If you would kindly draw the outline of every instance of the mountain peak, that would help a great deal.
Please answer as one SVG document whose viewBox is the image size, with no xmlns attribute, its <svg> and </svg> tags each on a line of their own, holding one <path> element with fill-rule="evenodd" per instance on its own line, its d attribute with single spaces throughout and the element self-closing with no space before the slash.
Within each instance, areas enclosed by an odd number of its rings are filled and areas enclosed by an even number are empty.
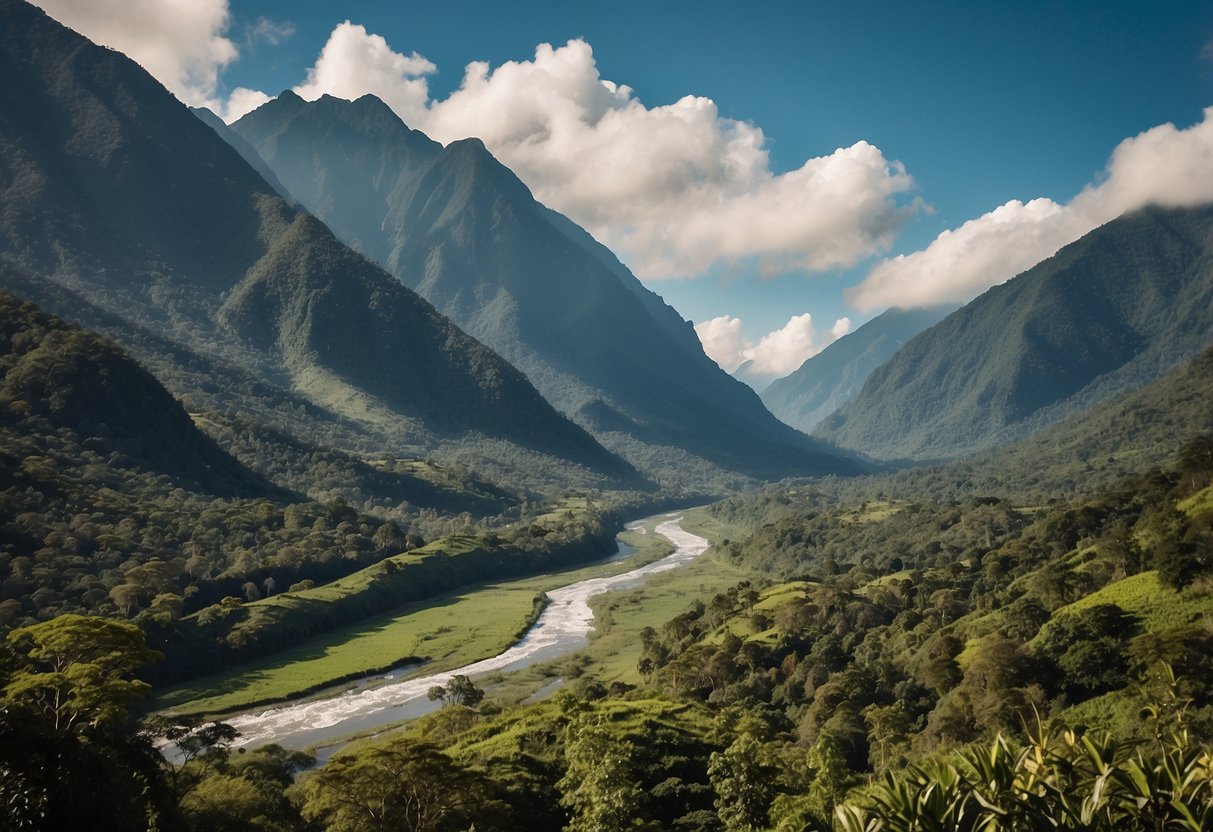
<svg viewBox="0 0 1213 832">
<path fill-rule="evenodd" d="M 679 470 L 687 483 L 701 489 L 711 476 L 724 483 L 732 470 L 764 478 L 856 468 L 773 418 L 750 389 L 725 375 L 702 351 L 682 319 L 647 293 L 621 264 L 600 249 L 589 234 L 537 203 L 528 187 L 475 136 L 442 146 L 407 128 L 393 113 L 394 130 L 356 112 L 363 107 L 389 109 L 374 99 L 354 103 L 314 102 L 300 115 L 252 113 L 233 127 L 255 145 L 296 196 L 343 239 L 377 261 L 525 373 L 564 412 L 593 425 L 614 448 L 656 471 Z"/>
<path fill-rule="evenodd" d="M 453 141 L 446 146 L 448 150 L 455 152 L 482 153 L 492 156 L 483 141 L 479 138 L 475 136 Z"/>
<path fill-rule="evenodd" d="M 347 393 L 375 404 L 385 440 L 415 447 L 468 448 L 508 470 L 516 458 L 559 469 L 553 481 L 641 483 L 631 469 L 552 408 L 515 368 L 458 329 L 399 281 L 334 238 L 320 220 L 288 206 L 215 129 L 202 121 L 137 65 L 116 51 L 100 48 L 24 4 L 0 0 L 0 65 L 6 69 L 0 104 L 0 169 L 20 159 L 23 188 L 0 190 L 0 260 L 14 260 L 34 277 L 80 293 L 84 300 L 121 318 L 123 343 L 145 345 L 143 330 L 204 359 L 220 354 L 272 387 L 360 420 L 363 411 L 348 411 Z M 239 121 L 245 125 L 290 123 L 333 145 L 366 136 L 348 158 L 392 171 L 433 157 L 439 145 L 410 140 L 401 122 L 391 134 L 373 118 L 346 118 L 288 92 Z M 365 208 L 376 194 L 363 185 L 338 207 Z M 357 168 L 332 173 L 338 183 L 354 181 Z M 390 140 L 404 146 L 386 160 L 381 150 Z M 52 314 L 72 306 L 49 293 Z"/>
<path fill-rule="evenodd" d="M 365 111 L 375 111 L 389 114 L 395 119 L 403 121 L 387 103 L 377 96 L 371 93 L 367 93 L 350 102 L 356 107 Z"/>
<path fill-rule="evenodd" d="M 1152 208 L 1126 214 L 1098 228 L 1027 271 L 991 289 L 932 328 L 914 337 L 868 379 L 858 396 L 820 425 L 814 435 L 878 458 L 935 459 L 952 458 L 1018 439 L 1116 394 L 1153 381 L 1181 361 L 1195 356 L 1213 337 L 1213 266 L 1213 204 L 1188 208 Z"/>
</svg>

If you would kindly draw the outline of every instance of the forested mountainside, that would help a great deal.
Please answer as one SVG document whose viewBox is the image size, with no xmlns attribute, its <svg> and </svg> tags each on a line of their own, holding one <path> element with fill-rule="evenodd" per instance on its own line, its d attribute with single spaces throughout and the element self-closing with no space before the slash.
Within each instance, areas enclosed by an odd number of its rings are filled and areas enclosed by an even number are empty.
<svg viewBox="0 0 1213 832">
<path fill-rule="evenodd" d="M 912 340 L 873 374 L 853 401 L 820 425 L 815 435 L 877 458 L 926 460 L 956 457 L 1022 437 L 1111 396 L 1143 386 L 1203 350 L 1213 337 L 1213 206 L 1186 209 L 1146 208 L 1109 222 L 1028 271 L 988 292 Z"/>
<path fill-rule="evenodd" d="M 196 351 L 233 363 L 330 411 L 383 430 L 409 433 L 417 444 L 432 448 L 468 437 L 506 446 L 498 464 L 564 472 L 565 482 L 640 483 L 632 470 L 546 403 L 518 371 L 465 334 L 384 271 L 342 246 L 323 225 L 287 204 L 240 156 L 133 62 L 116 52 L 96 47 L 20 0 L 8 0 L 1 7 L 0 56 L 8 82 L 0 96 L 0 160 L 8 186 L 0 206 L 0 256 L 66 287 L 112 315 Z"/>
<path fill-rule="evenodd" d="M 1030 437 L 999 448 L 946 463 L 911 467 L 894 473 L 832 482 L 830 488 L 838 497 L 850 500 L 927 497 L 943 500 L 961 500 L 988 494 L 1030 503 L 1044 502 L 1057 497 L 1088 494 L 1107 488 L 1136 471 L 1165 466 L 1186 437 L 1213 433 L 1213 346 L 1152 384 L 1107 400 L 1082 413 L 1076 414 Z"/>
<path fill-rule="evenodd" d="M 787 424 L 810 434 L 817 425 L 857 395 L 869 376 L 896 353 L 909 339 L 941 320 L 952 309 L 946 308 L 904 310 L 892 308 L 832 343 L 819 353 L 809 358 L 794 372 L 769 384 L 761 392 L 761 398 L 770 411 Z"/>
<path fill-rule="evenodd" d="M 325 96 L 311 103 L 288 91 L 231 125 L 231 129 L 252 144 L 293 194 L 346 241 L 379 262 L 468 331 L 518 366 L 552 403 L 651 477 L 691 483 L 708 471 L 724 485 L 732 472 L 761 479 L 858 470 L 852 462 L 830 453 L 771 417 L 752 390 L 731 378 L 704 355 L 689 324 L 639 283 L 615 257 L 569 220 L 537 203 L 525 185 L 473 138 L 444 147 L 405 125 L 381 100 L 369 95 L 352 102 Z"/>
<path fill-rule="evenodd" d="M 195 115 L 219 134 L 224 141 L 233 147 L 246 162 L 281 196 L 289 202 L 295 202 L 293 197 L 261 157 L 254 147 L 228 127 L 222 119 L 210 110 L 205 108 L 190 108 Z"/>
<path fill-rule="evenodd" d="M 28 455 L 23 460 L 11 451 L 13 442 L 36 433 L 49 437 L 60 431 L 81 439 L 93 438 L 100 458 L 111 458 L 117 466 L 141 468 L 194 490 L 223 497 L 281 496 L 281 492 L 236 462 L 196 428 L 183 408 L 147 373 L 111 342 L 71 326 L 0 290 L 0 397 L 7 419 L 6 468 L 17 469 L 36 465 Z"/>
<path fill-rule="evenodd" d="M 0 513 L 0 607 L 4 625 L 70 611 L 130 615 L 148 608 L 176 615 L 210 595 L 241 594 L 240 586 L 254 579 L 260 593 L 267 569 L 276 568 L 284 586 L 301 579 L 327 580 L 421 541 L 418 530 L 360 515 L 339 499 L 324 505 L 284 491 L 249 471 L 198 430 L 180 404 L 114 344 L 57 319 L 6 293 L 0 293 L 0 422 L 5 470 L 9 472 Z"/>
<path fill-rule="evenodd" d="M 618 520 L 599 508 L 537 522 L 509 494 L 470 490 L 467 481 L 442 481 L 433 470 L 385 467 L 363 476 L 429 505 L 421 514 L 398 513 L 401 521 L 359 513 L 340 497 L 321 502 L 279 488 L 244 467 L 196 427 L 182 406 L 117 346 L 0 291 L 0 462 L 9 475 L 0 497 L 0 628 L 67 613 L 103 614 L 137 620 L 170 659 L 154 673 L 160 679 L 196 676 L 398 605 L 492 576 L 509 577 L 600 557 L 608 551 Z M 365 581 L 367 590 L 326 611 L 307 591 L 376 565 L 382 567 Z M 479 509 L 499 525 L 522 518 L 508 534 L 482 534 L 463 505 Z M 258 436 L 224 436 L 227 446 L 256 455 L 263 449 Z M 293 446 L 284 451 L 315 465 L 327 461 L 317 450 Z M 275 603 L 254 609 L 241 604 L 272 595 Z M 358 465 L 329 450 L 330 465 Z"/>
</svg>

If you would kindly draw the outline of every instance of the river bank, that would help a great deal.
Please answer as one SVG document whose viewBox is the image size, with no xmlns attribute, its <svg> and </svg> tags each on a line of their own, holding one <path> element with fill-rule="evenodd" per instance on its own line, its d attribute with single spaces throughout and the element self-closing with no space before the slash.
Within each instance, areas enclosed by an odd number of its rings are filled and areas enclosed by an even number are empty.
<svg viewBox="0 0 1213 832">
<path fill-rule="evenodd" d="M 430 687 L 446 684 L 457 673 L 475 678 L 486 674 L 515 671 L 540 662 L 549 661 L 584 647 L 595 622 L 589 599 L 610 591 L 640 586 L 651 575 L 675 569 L 704 554 L 710 542 L 681 528 L 679 516 L 658 521 L 653 531 L 674 545 L 674 552 L 657 561 L 619 574 L 595 577 L 550 590 L 549 603 L 526 636 L 503 653 L 459 668 L 348 691 L 338 696 L 298 703 L 237 715 L 225 720 L 240 731 L 242 745 L 253 746 L 274 742 L 290 748 L 304 748 L 327 744 L 336 738 L 367 731 L 407 719 L 439 707 L 425 696 Z"/>
</svg>

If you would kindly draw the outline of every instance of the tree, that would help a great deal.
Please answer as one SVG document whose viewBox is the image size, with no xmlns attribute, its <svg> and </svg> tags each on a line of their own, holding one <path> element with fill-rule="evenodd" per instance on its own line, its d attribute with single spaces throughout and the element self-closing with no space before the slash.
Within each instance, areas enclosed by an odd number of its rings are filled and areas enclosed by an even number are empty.
<svg viewBox="0 0 1213 832">
<path fill-rule="evenodd" d="M 7 642 L 16 655 L 18 665 L 4 689 L 4 699 L 13 705 L 37 710 L 56 730 L 70 730 L 83 723 L 94 728 L 117 727 L 126 720 L 128 707 L 148 694 L 151 688 L 147 683 L 130 677 L 136 670 L 160 658 L 160 654 L 147 648 L 142 631 L 134 624 L 102 618 L 70 614 L 14 630 L 8 634 Z"/>
<path fill-rule="evenodd" d="M 476 687 L 467 675 L 456 674 L 445 687 L 440 685 L 431 687 L 427 692 L 427 696 L 430 701 L 440 701 L 445 705 L 462 705 L 469 708 L 474 708 L 484 699 L 484 691 Z"/>
<path fill-rule="evenodd" d="M 1187 492 L 1192 493 L 1208 485 L 1213 477 L 1213 435 L 1199 435 L 1188 441 L 1181 449 L 1179 454 L 1178 469 Z"/>
<path fill-rule="evenodd" d="M 147 742 L 115 732 L 75 731 L 56 730 L 49 722 L 31 712 L 0 704 L 0 830 L 70 830 L 74 832 L 110 832 L 114 830 L 156 829 L 162 832 L 178 829 L 172 796 L 163 779 L 160 754 Z"/>
<path fill-rule="evenodd" d="M 491 798 L 492 782 L 481 774 L 458 765 L 435 746 L 401 737 L 336 756 L 313 778 L 306 783 L 303 815 L 308 820 L 320 822 L 328 832 L 377 832 L 381 830 L 407 830 L 411 832 L 437 832 L 441 830 L 464 830 L 475 824 L 500 815 L 506 810 L 503 804 Z"/>
<path fill-rule="evenodd" d="M 582 717 L 569 725 L 565 733 L 566 773 L 557 785 L 561 794 L 560 803 L 570 811 L 569 832 L 615 832 L 639 827 L 646 796 L 631 771 L 635 750 L 631 743 L 618 739 L 601 723 Z"/>
<path fill-rule="evenodd" d="M 769 827 L 769 810 L 776 793 L 776 780 L 778 769 L 769 750 L 749 733 L 741 733 L 725 751 L 711 753 L 708 769 L 709 778 L 716 795 L 715 804 L 717 813 L 727 832 L 753 832 Z"/>
<path fill-rule="evenodd" d="M 167 756 L 177 759 L 175 763 L 169 762 L 167 766 L 167 779 L 178 805 L 227 758 L 228 749 L 239 733 L 231 726 L 221 722 L 204 723 L 198 717 L 185 717 L 169 718 L 153 716 L 144 721 L 145 734 L 152 738 L 170 743 L 175 752 Z"/>
<path fill-rule="evenodd" d="M 883 771 L 891 760 L 893 750 L 906 742 L 910 729 L 909 716 L 902 701 L 898 700 L 891 704 L 884 706 L 873 704 L 863 709 L 861 713 L 869 729 L 870 764 L 878 772 Z"/>
<path fill-rule="evenodd" d="M 314 756 L 300 752 L 291 752 L 275 744 L 234 754 L 217 754 L 208 773 L 185 798 L 182 807 L 193 828 L 199 832 L 253 831 L 258 832 L 297 832 L 308 828 L 300 814 L 300 808 L 290 787 L 296 774 L 314 764 Z"/>
<path fill-rule="evenodd" d="M 835 737 L 824 732 L 805 758 L 812 779 L 807 795 L 807 809 L 823 828 L 827 828 L 836 806 L 854 783 L 855 778 L 847 764 L 841 745 Z"/>
</svg>

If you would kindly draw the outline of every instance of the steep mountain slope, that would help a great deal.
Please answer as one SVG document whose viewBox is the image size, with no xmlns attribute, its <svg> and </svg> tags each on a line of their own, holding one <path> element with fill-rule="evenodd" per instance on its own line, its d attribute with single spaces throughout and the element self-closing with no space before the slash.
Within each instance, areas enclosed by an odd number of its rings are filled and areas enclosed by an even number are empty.
<svg viewBox="0 0 1213 832">
<path fill-rule="evenodd" d="M 941 320 L 952 308 L 902 310 L 893 308 L 831 344 L 787 376 L 772 382 L 761 392 L 762 401 L 775 415 L 786 423 L 808 433 L 827 417 L 856 396 L 871 373 L 893 355 L 911 338 Z"/>
<path fill-rule="evenodd" d="M 289 92 L 237 121 L 231 128 L 251 143 L 293 194 L 348 243 L 382 263 L 461 326 L 519 367 L 551 402 L 647 473 L 701 483 L 709 463 L 719 469 L 763 478 L 853 470 L 853 463 L 833 456 L 770 416 L 752 390 L 726 375 L 704 355 L 690 325 L 642 285 L 613 255 L 572 222 L 536 202 L 524 184 L 473 138 L 442 146 L 404 125 L 385 104 L 370 95 L 351 102 L 326 96 L 310 103 Z"/>
<path fill-rule="evenodd" d="M 817 436 L 877 458 L 941 459 L 981 450 L 1023 436 L 1118 393 L 1144 386 L 1213 342 L 1213 206 L 1193 209 L 1150 208 L 1123 216 L 1094 231 L 1027 272 L 991 290 L 906 344 L 893 358 L 873 373 L 858 397 L 819 426 Z"/>
<path fill-rule="evenodd" d="M 71 325 L 6 292 L 0 290 L 0 418 L 4 436 L 22 426 L 37 426 L 35 432 L 50 434 L 61 429 L 110 458 L 112 464 L 123 464 L 166 476 L 181 486 L 220 496 L 282 496 L 281 492 L 240 465 L 197 429 L 183 408 L 157 381 L 112 342 Z M 12 449 L 14 444 L 5 440 L 3 447 Z"/>
<path fill-rule="evenodd" d="M 0 11 L 0 183 L 0 255 L 70 287 L 100 307 L 210 354 L 224 356 L 272 381 L 299 390 L 325 406 L 373 423 L 401 425 L 425 442 L 461 441 L 469 432 L 501 444 L 504 457 L 531 456 L 531 467 L 569 468 L 568 482 L 607 482 L 603 477 L 635 478 L 628 466 L 555 411 L 513 367 L 460 331 L 385 272 L 347 249 L 320 223 L 291 207 L 225 142 L 135 64 L 117 52 L 97 47 L 20 0 L 1 0 Z"/>
<path fill-rule="evenodd" d="M 1138 390 L 1116 396 L 1014 444 L 973 458 L 968 478 L 986 480 L 986 490 L 992 493 L 998 480 L 1023 491 L 1033 489 L 1041 495 L 1086 492 L 1113 485 L 1120 478 L 1135 472 L 1172 465 L 1177 450 L 1196 435 L 1213 434 L 1213 346 L 1159 379 Z M 954 464 L 962 467 L 968 459 Z"/>
<path fill-rule="evenodd" d="M 220 117 L 207 108 L 191 108 L 192 112 L 204 123 L 209 126 L 247 162 L 277 193 L 289 202 L 293 202 L 293 198 L 274 173 L 251 145 L 227 126 Z"/>
<path fill-rule="evenodd" d="M 1043 503 L 1061 495 L 1086 494 L 1113 487 L 1126 476 L 1174 464 L 1177 452 L 1194 437 L 1213 434 L 1213 346 L 1146 387 L 1115 396 L 1081 412 L 1075 413 L 1027 438 L 950 462 L 919 466 L 870 477 L 834 481 L 834 492 L 846 499 L 919 499 L 958 500 L 995 495 L 1027 504 Z"/>
</svg>

